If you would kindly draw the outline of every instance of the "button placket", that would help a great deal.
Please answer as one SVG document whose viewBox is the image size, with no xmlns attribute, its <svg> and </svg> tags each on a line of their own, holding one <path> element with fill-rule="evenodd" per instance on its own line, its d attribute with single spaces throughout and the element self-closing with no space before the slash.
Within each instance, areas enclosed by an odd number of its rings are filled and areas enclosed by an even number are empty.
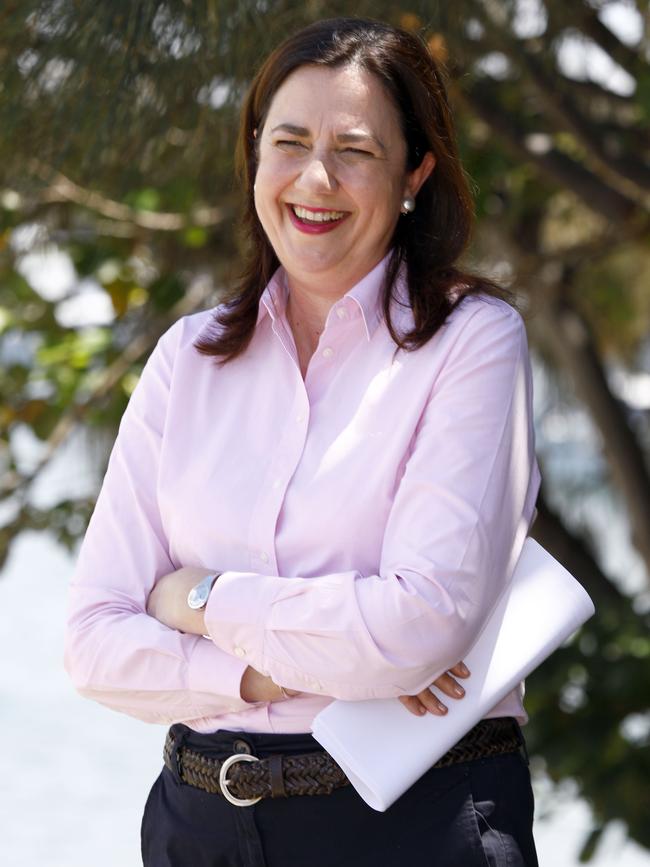
<svg viewBox="0 0 650 867">
<path fill-rule="evenodd" d="M 276 575 L 273 567 L 277 567 L 275 545 L 275 530 L 289 480 L 295 471 L 303 452 L 309 423 L 310 406 L 308 393 L 301 378 L 292 397 L 286 408 L 286 422 L 279 441 L 273 444 L 273 455 L 260 479 L 259 494 L 250 519 L 248 539 L 248 548 L 251 572 Z"/>
</svg>

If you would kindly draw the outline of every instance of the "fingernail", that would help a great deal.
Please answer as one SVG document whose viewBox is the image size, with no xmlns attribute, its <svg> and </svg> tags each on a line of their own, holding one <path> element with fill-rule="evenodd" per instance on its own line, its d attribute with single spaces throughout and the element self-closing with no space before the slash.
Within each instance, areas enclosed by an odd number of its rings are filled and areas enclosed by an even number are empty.
<svg viewBox="0 0 650 867">
<path fill-rule="evenodd" d="M 459 686 L 454 686 L 453 691 L 458 697 L 463 696 L 465 691 Z"/>
<path fill-rule="evenodd" d="M 459 670 L 461 671 L 463 675 L 469 675 L 470 672 L 463 662 L 459 666 Z"/>
<path fill-rule="evenodd" d="M 448 713 L 447 712 L 447 707 L 443 704 L 439 702 L 438 705 L 438 709 L 444 714 Z"/>
</svg>

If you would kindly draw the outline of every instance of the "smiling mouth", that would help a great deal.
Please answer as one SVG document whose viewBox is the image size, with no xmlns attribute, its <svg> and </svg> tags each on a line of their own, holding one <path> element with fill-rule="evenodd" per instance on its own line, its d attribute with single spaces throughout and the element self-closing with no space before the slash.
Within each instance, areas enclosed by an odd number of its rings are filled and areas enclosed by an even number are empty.
<svg viewBox="0 0 650 867">
<path fill-rule="evenodd" d="M 291 204 L 289 206 L 294 215 L 302 222 L 309 224 L 319 225 L 320 224 L 338 222 L 346 216 L 348 212 L 323 209 L 310 209 L 297 205 Z"/>
</svg>

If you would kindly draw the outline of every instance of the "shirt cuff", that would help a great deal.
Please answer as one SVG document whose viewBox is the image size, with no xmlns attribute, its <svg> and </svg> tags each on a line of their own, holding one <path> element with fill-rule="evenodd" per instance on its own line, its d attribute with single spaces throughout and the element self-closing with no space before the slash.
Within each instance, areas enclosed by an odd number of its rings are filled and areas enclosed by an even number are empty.
<svg viewBox="0 0 650 867">
<path fill-rule="evenodd" d="M 227 571 L 219 576 L 211 591 L 205 611 L 205 621 L 206 629 L 214 645 L 265 675 L 270 673 L 265 670 L 264 653 L 264 636 L 271 608 L 279 590 L 285 588 L 287 579 L 262 574 Z"/>
<path fill-rule="evenodd" d="M 191 691 L 228 697 L 233 699 L 233 712 L 249 705 L 241 698 L 240 687 L 242 676 L 248 665 L 247 661 L 222 652 L 208 639 L 200 637 L 196 644 L 189 661 L 188 687 Z"/>
</svg>

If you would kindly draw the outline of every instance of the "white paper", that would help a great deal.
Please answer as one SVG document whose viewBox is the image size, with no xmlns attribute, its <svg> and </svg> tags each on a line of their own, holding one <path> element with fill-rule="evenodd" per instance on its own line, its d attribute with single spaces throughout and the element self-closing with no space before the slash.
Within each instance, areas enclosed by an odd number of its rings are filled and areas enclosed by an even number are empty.
<svg viewBox="0 0 650 867">
<path fill-rule="evenodd" d="M 509 586 L 495 608 L 476 642 L 464 659 L 472 675 L 462 682 L 467 692 L 464 698 L 450 703 L 447 715 L 440 717 L 428 713 L 421 718 L 411 714 L 396 698 L 364 701 L 334 701 L 314 718 L 312 734 L 340 765 L 361 797 L 374 809 L 384 811 L 502 699 L 594 613 L 593 603 L 584 589 L 559 562 L 531 537 L 527 537 Z"/>
</svg>

